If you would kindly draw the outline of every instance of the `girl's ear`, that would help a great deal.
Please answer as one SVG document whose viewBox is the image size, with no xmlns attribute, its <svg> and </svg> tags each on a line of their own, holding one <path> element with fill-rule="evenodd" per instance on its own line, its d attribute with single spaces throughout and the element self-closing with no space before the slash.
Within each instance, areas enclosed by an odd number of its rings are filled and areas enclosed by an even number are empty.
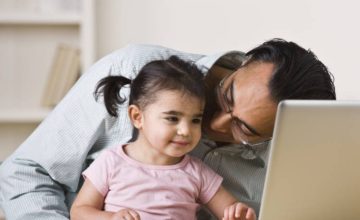
<svg viewBox="0 0 360 220">
<path fill-rule="evenodd" d="M 132 123 L 135 128 L 140 129 L 142 126 L 142 113 L 138 106 L 136 105 L 130 105 L 128 108 L 128 114 Z"/>
</svg>

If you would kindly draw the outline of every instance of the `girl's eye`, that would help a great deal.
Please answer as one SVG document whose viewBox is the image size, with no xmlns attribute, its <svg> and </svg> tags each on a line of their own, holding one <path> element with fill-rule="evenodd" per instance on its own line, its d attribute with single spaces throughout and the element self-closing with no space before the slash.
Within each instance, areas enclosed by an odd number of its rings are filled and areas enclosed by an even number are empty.
<svg viewBox="0 0 360 220">
<path fill-rule="evenodd" d="M 200 124 L 202 121 L 202 119 L 200 118 L 194 118 L 192 121 L 192 123 L 196 124 Z"/>
<path fill-rule="evenodd" d="M 164 119 L 168 120 L 166 121 L 174 122 L 178 122 L 179 121 L 177 117 L 168 117 Z"/>
</svg>

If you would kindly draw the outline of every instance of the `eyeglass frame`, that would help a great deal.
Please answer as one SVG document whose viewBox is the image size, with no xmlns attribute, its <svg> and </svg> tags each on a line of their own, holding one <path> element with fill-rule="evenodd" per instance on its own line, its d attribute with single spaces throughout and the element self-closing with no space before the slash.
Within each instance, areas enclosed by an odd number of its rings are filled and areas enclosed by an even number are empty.
<svg viewBox="0 0 360 220">
<path fill-rule="evenodd" d="M 216 88 L 217 100 L 218 103 L 222 111 L 227 112 L 225 113 L 230 114 L 231 118 L 231 129 L 233 136 L 236 141 L 237 137 L 241 144 L 252 148 L 255 147 L 262 145 L 271 141 L 272 137 L 268 139 L 259 141 L 259 142 L 254 143 L 250 143 L 245 136 L 247 135 L 242 131 L 242 130 L 239 123 L 241 123 L 233 114 L 233 107 L 229 102 L 226 92 L 223 87 L 224 85 L 225 80 L 229 78 L 234 72 L 231 73 L 226 75 L 219 83 Z"/>
</svg>

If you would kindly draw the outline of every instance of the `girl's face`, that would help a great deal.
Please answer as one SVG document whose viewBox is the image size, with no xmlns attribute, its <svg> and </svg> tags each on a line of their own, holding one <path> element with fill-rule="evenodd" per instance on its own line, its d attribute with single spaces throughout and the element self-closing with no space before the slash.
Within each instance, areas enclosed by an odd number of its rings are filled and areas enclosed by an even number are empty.
<svg viewBox="0 0 360 220">
<path fill-rule="evenodd" d="M 179 161 L 179 158 L 192 150 L 197 144 L 201 137 L 201 125 L 204 106 L 204 102 L 198 98 L 178 91 L 165 91 L 167 90 L 156 93 L 156 102 L 146 105 L 145 109 L 141 110 L 139 120 L 134 124 L 139 130 L 139 135 L 137 141 L 144 145 L 144 155 L 164 161 Z"/>
</svg>

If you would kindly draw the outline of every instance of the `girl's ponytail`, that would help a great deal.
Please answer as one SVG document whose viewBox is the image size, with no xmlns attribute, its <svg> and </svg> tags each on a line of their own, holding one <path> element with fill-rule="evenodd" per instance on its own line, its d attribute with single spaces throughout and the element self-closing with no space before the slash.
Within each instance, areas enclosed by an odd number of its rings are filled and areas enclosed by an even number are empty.
<svg viewBox="0 0 360 220">
<path fill-rule="evenodd" d="M 131 80 L 122 76 L 108 76 L 99 81 L 99 82 L 96 87 L 94 94 L 96 101 L 99 99 L 99 96 L 103 95 L 105 106 L 108 112 L 111 116 L 117 117 L 117 115 L 118 105 L 124 103 L 126 100 L 126 98 L 122 98 L 119 93 L 122 87 L 126 85 L 131 83 Z"/>
</svg>

